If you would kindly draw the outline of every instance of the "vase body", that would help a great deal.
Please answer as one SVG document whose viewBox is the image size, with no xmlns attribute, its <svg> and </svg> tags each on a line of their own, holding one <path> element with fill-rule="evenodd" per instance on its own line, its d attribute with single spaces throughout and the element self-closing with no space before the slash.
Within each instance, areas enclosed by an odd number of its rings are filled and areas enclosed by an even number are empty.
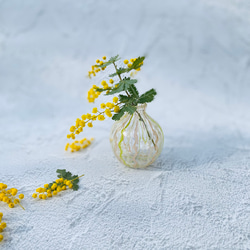
<svg viewBox="0 0 250 250">
<path fill-rule="evenodd" d="M 137 110 L 131 115 L 127 113 L 118 121 L 116 121 L 112 127 L 110 137 L 110 142 L 114 153 L 120 162 L 127 166 L 134 168 L 142 168 L 146 167 L 155 161 L 155 160 L 160 154 L 162 150 L 164 142 L 164 135 L 162 130 L 159 124 L 155 121 L 147 114 L 145 110 L 147 105 L 143 104 L 138 106 L 137 105 Z"/>
</svg>

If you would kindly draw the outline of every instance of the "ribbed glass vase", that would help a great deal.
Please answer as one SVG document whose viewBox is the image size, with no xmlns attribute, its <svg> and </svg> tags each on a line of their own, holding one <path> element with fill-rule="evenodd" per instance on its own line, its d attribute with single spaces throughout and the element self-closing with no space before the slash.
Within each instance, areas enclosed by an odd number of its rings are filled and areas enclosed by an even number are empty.
<svg viewBox="0 0 250 250">
<path fill-rule="evenodd" d="M 121 163 L 127 166 L 134 168 L 143 168 L 153 163 L 160 154 L 162 150 L 164 142 L 164 135 L 162 130 L 159 124 L 155 121 L 147 114 L 145 110 L 147 106 L 146 104 L 142 104 L 137 106 L 137 110 L 131 115 L 127 113 L 118 121 L 116 121 L 112 127 L 110 137 L 110 142 L 115 155 Z"/>
</svg>

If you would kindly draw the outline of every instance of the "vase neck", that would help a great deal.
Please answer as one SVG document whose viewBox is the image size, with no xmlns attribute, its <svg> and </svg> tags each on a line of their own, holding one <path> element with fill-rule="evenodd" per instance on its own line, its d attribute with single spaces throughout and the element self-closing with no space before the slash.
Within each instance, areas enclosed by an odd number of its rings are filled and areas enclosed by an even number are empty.
<svg viewBox="0 0 250 250">
<path fill-rule="evenodd" d="M 144 112 L 145 112 L 147 105 L 145 102 L 144 104 L 140 104 L 136 106 L 136 107 L 137 112 L 141 112 L 139 113 Z"/>
</svg>

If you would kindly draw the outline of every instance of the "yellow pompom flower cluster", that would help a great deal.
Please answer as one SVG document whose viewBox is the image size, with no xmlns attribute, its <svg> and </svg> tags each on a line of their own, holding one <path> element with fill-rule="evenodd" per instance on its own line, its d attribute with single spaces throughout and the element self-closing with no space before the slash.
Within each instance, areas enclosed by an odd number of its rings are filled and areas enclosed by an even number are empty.
<svg viewBox="0 0 250 250">
<path fill-rule="evenodd" d="M 88 77 L 91 78 L 92 76 L 96 76 L 96 74 L 102 70 L 104 70 L 107 68 L 105 67 L 100 67 L 96 66 L 98 65 L 100 66 L 104 64 L 106 59 L 106 56 L 104 56 L 103 55 L 102 60 L 97 59 L 96 62 L 97 65 L 92 65 L 91 68 L 91 69 L 88 73 Z"/>
<path fill-rule="evenodd" d="M 18 190 L 15 188 L 13 188 L 7 189 L 7 185 L 3 183 L 0 183 L 0 201 L 7 203 L 10 208 L 14 208 L 16 204 L 17 205 L 21 206 L 24 209 L 22 205 L 20 203 L 20 199 L 21 201 L 24 197 L 24 195 L 23 194 L 19 194 L 19 196 L 17 196 Z"/>
<path fill-rule="evenodd" d="M 84 149 L 89 146 L 94 139 L 95 138 L 91 138 L 89 141 L 87 138 L 83 138 L 83 139 L 79 141 L 77 140 L 76 139 L 73 143 L 69 144 L 71 143 L 67 143 L 65 147 L 65 151 L 68 151 L 66 150 L 71 149 L 71 152 L 80 151 L 78 150 Z"/>
<path fill-rule="evenodd" d="M 32 197 L 35 198 L 43 199 L 44 200 L 48 198 L 50 198 L 57 195 L 59 193 L 68 189 L 72 189 L 73 187 L 73 181 L 83 176 L 83 175 L 72 180 L 68 180 L 63 178 L 56 179 L 53 183 L 48 184 L 44 184 L 44 188 L 40 187 L 36 189 L 36 193 L 33 193 Z"/>
<path fill-rule="evenodd" d="M 91 66 L 91 71 L 88 72 L 88 77 L 91 78 L 92 76 L 96 76 L 96 74 L 102 70 L 104 70 L 107 68 L 105 67 L 99 67 L 102 65 L 106 62 L 106 56 L 104 56 L 102 57 L 103 61 L 98 59 L 96 60 L 96 64 Z M 99 96 L 99 95 L 102 94 L 95 89 L 100 88 L 96 86 L 96 85 L 93 85 L 89 90 L 87 96 L 87 100 L 88 98 L 89 103 L 93 103 Z M 103 89 L 108 89 L 112 87 L 108 85 L 106 81 L 103 80 L 101 83 L 102 87 L 103 85 Z M 113 79 L 109 79 L 109 83 L 112 84 L 114 83 L 114 81 Z"/>
<path fill-rule="evenodd" d="M 76 136 L 77 135 L 81 133 L 86 125 L 89 127 L 93 127 L 93 122 L 96 120 L 102 121 L 105 120 L 105 116 L 110 117 L 112 117 L 114 113 L 118 113 L 120 109 L 118 102 L 118 97 L 114 97 L 112 104 L 111 102 L 103 103 L 100 104 L 100 109 L 96 108 L 95 106 L 92 110 L 92 114 L 88 113 L 81 116 L 81 119 L 77 117 L 75 125 L 71 126 L 69 130 L 71 133 L 66 136 L 68 137 L 66 138 L 75 140 Z M 86 138 L 82 139 L 83 140 L 73 142 L 72 144 L 67 143 L 65 147 L 66 152 L 69 148 L 71 148 L 71 152 L 79 151 L 81 148 L 85 148 L 90 145 L 91 141 L 94 139 L 88 140 Z"/>
<path fill-rule="evenodd" d="M 88 102 L 90 103 L 94 103 L 96 99 L 100 96 L 101 92 L 102 91 L 98 91 L 98 89 L 104 90 L 108 90 L 105 92 L 107 93 L 115 87 L 117 87 L 112 85 L 114 83 L 114 80 L 113 79 L 109 79 L 109 83 L 112 84 L 110 85 L 106 82 L 108 81 L 102 80 L 101 83 L 102 86 L 98 87 L 97 85 L 93 85 L 89 90 L 87 96 Z"/>
<path fill-rule="evenodd" d="M 101 93 L 102 92 L 99 92 L 96 90 L 97 86 L 95 85 L 93 85 L 92 88 L 90 88 L 87 95 L 87 100 L 88 98 L 89 103 L 93 103 L 95 100 L 96 99 L 98 98 Z"/>
<path fill-rule="evenodd" d="M 4 222 L 2 222 L 3 213 L 1 211 L 0 213 L 0 233 L 4 232 L 3 231 L 7 226 L 8 225 Z M 2 236 L 4 235 L 0 234 L 0 243 L 2 241 L 4 237 Z"/>
</svg>

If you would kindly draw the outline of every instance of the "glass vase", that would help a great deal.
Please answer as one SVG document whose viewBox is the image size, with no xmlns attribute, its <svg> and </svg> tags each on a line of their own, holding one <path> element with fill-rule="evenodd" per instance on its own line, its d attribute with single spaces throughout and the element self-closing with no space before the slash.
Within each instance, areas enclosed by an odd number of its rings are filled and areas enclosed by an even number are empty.
<svg viewBox="0 0 250 250">
<path fill-rule="evenodd" d="M 111 128 L 110 141 L 113 151 L 118 160 L 125 165 L 132 168 L 143 168 L 153 163 L 160 154 L 162 150 L 164 142 L 164 135 L 162 130 L 159 124 L 155 121 L 147 114 L 145 110 L 147 106 L 146 104 L 142 104 L 137 106 L 137 110 L 131 115 L 127 113 L 118 121 L 115 122 Z"/>
</svg>

